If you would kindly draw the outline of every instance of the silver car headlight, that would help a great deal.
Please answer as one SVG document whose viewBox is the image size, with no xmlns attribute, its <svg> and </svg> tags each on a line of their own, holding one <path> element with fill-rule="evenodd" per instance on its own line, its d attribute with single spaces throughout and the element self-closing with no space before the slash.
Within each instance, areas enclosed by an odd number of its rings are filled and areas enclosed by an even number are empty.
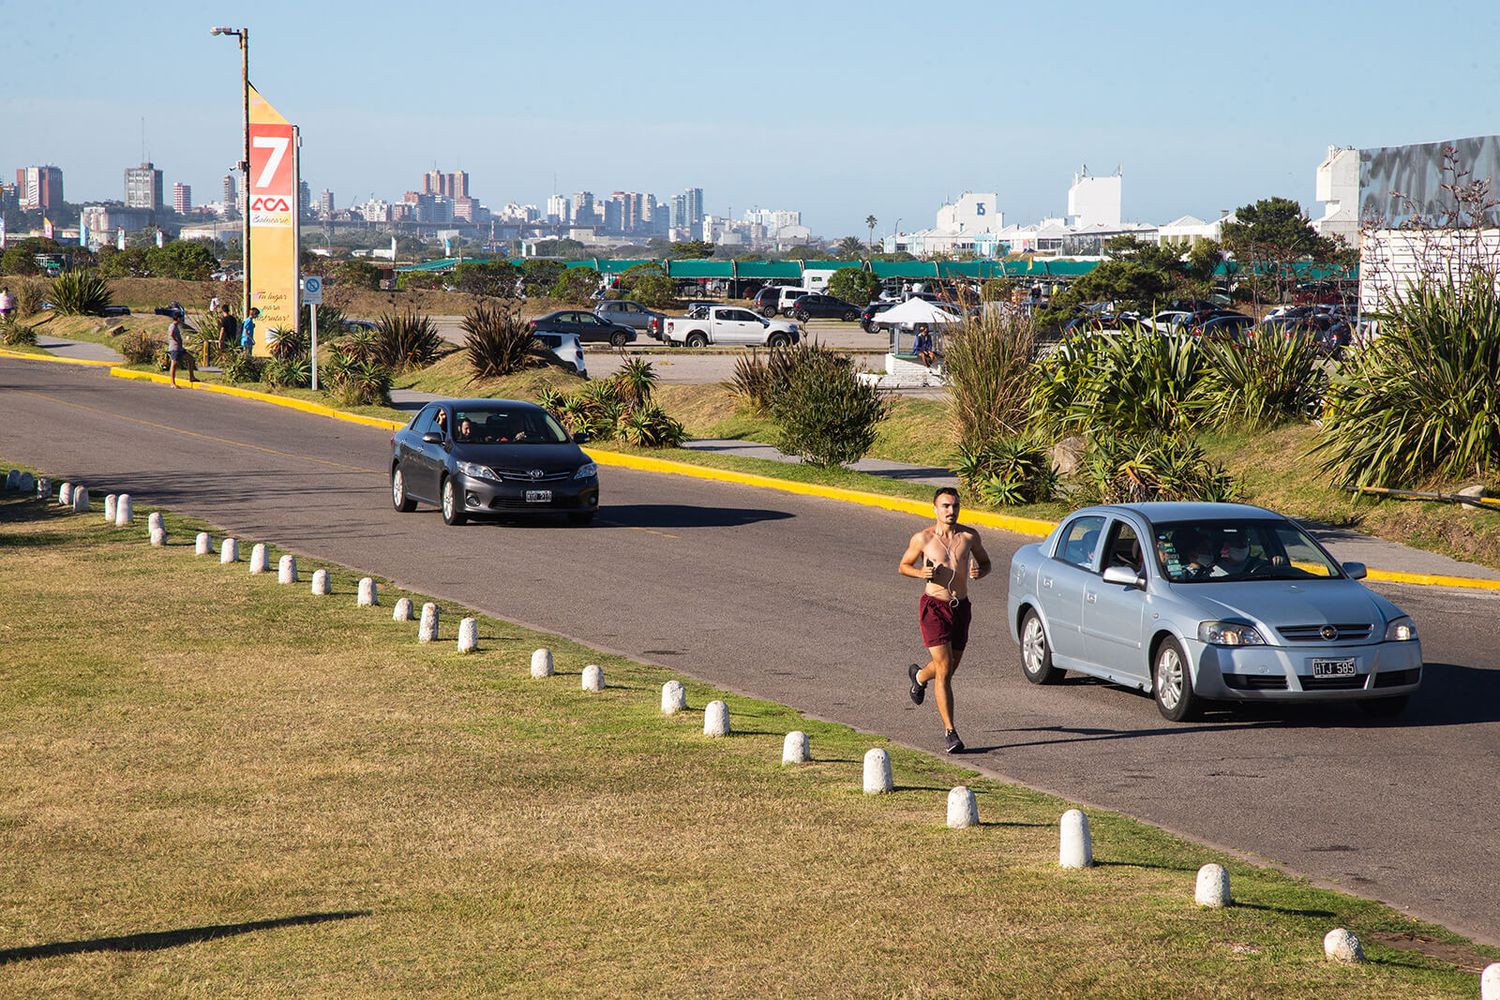
<svg viewBox="0 0 1500 1000">
<path fill-rule="evenodd" d="M 490 467 L 484 466 L 479 464 L 459 461 L 457 465 L 458 471 L 471 478 L 482 479 L 499 482 L 499 478 Z"/>
<path fill-rule="evenodd" d="M 573 479 L 588 479 L 597 476 L 597 464 L 593 462 L 588 462 L 578 468 Z"/>
<path fill-rule="evenodd" d="M 1388 622 L 1385 637 L 1385 641 L 1409 641 L 1418 639 L 1416 626 L 1411 618 L 1403 616 Z"/>
<path fill-rule="evenodd" d="M 1264 640 L 1254 627 L 1242 623 L 1225 621 L 1206 621 L 1200 623 L 1198 630 L 1198 639 L 1209 644 L 1232 647 L 1258 645 L 1265 645 Z"/>
</svg>

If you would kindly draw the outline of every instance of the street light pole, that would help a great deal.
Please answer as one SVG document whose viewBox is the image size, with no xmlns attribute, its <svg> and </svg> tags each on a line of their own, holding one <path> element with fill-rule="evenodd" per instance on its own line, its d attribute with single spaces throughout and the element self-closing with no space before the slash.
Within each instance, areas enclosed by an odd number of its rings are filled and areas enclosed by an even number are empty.
<svg viewBox="0 0 1500 1000">
<path fill-rule="evenodd" d="M 241 80 L 242 88 L 243 158 L 240 164 L 242 192 L 244 207 L 242 214 L 242 319 L 248 317 L 251 306 L 251 257 L 250 253 L 251 231 L 251 213 L 250 176 L 251 142 L 249 114 L 248 45 L 249 28 L 243 27 L 238 29 L 221 26 L 211 28 L 211 35 L 229 35 L 237 37 L 242 56 L 242 69 Z"/>
</svg>

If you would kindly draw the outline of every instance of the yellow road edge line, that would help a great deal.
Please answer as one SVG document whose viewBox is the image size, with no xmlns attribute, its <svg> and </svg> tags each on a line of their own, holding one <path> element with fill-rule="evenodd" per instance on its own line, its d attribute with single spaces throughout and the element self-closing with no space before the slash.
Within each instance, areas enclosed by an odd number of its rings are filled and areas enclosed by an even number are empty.
<svg viewBox="0 0 1500 1000">
<path fill-rule="evenodd" d="M 68 358 L 50 354 L 31 354 L 0 348 L 0 356 L 23 360 L 31 360 L 78 365 L 100 367 L 114 367 L 114 362 L 85 359 Z"/>
<path fill-rule="evenodd" d="M 592 448 L 584 450 L 592 460 L 601 465 L 744 485 L 862 505 L 925 517 L 931 516 L 931 505 L 927 502 L 837 487 L 832 487 L 663 459 Z M 406 426 L 401 422 L 353 414 L 312 402 L 228 386 L 200 382 L 178 383 L 193 389 L 263 402 L 341 421 L 390 430 Z M 1402 572 L 1369 568 L 1367 580 L 1464 589 L 1500 591 L 1500 580 Z M 981 511 L 968 511 L 964 516 L 965 522 L 1038 538 L 1047 537 L 1056 526 L 1056 522 Z M 168 384 L 170 379 L 158 374 L 111 366 L 109 376 Z M 51 357 L 47 360 L 99 365 L 108 363 L 79 361 Z M 25 359 L 31 355 L 14 355 Z"/>
</svg>

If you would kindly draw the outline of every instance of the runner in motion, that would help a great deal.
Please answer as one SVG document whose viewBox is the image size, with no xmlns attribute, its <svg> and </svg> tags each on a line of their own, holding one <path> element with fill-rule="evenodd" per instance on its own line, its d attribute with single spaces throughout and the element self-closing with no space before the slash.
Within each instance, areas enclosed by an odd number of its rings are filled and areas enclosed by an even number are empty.
<svg viewBox="0 0 1500 1000">
<path fill-rule="evenodd" d="M 920 706 L 925 699 L 927 682 L 936 679 L 936 706 L 945 729 L 945 750 L 949 753 L 963 752 L 964 746 L 956 731 L 951 681 L 966 648 L 972 611 L 967 594 L 968 580 L 987 576 L 992 566 L 977 531 L 958 522 L 960 503 L 958 492 L 949 486 L 936 490 L 933 503 L 936 522 L 913 535 L 899 565 L 900 574 L 926 582 L 917 613 L 923 643 L 931 658 L 924 668 L 912 663 L 908 670 L 911 700 Z"/>
</svg>

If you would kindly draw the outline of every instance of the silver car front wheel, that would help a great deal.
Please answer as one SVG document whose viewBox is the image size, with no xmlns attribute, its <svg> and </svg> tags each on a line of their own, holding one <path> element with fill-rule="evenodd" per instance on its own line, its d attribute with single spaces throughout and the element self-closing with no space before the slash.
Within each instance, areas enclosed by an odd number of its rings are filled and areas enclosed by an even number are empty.
<svg viewBox="0 0 1500 1000">
<path fill-rule="evenodd" d="M 1175 639 L 1165 638 L 1158 647 L 1153 666 L 1153 694 L 1161 715 L 1171 721 L 1183 721 L 1199 715 L 1201 701 L 1193 691 L 1191 676 L 1184 654 Z"/>
<path fill-rule="evenodd" d="M 1021 663 L 1024 675 L 1032 684 L 1054 684 L 1062 678 L 1063 672 L 1054 667 L 1043 623 L 1036 611 L 1028 609 L 1021 625 Z"/>
</svg>

